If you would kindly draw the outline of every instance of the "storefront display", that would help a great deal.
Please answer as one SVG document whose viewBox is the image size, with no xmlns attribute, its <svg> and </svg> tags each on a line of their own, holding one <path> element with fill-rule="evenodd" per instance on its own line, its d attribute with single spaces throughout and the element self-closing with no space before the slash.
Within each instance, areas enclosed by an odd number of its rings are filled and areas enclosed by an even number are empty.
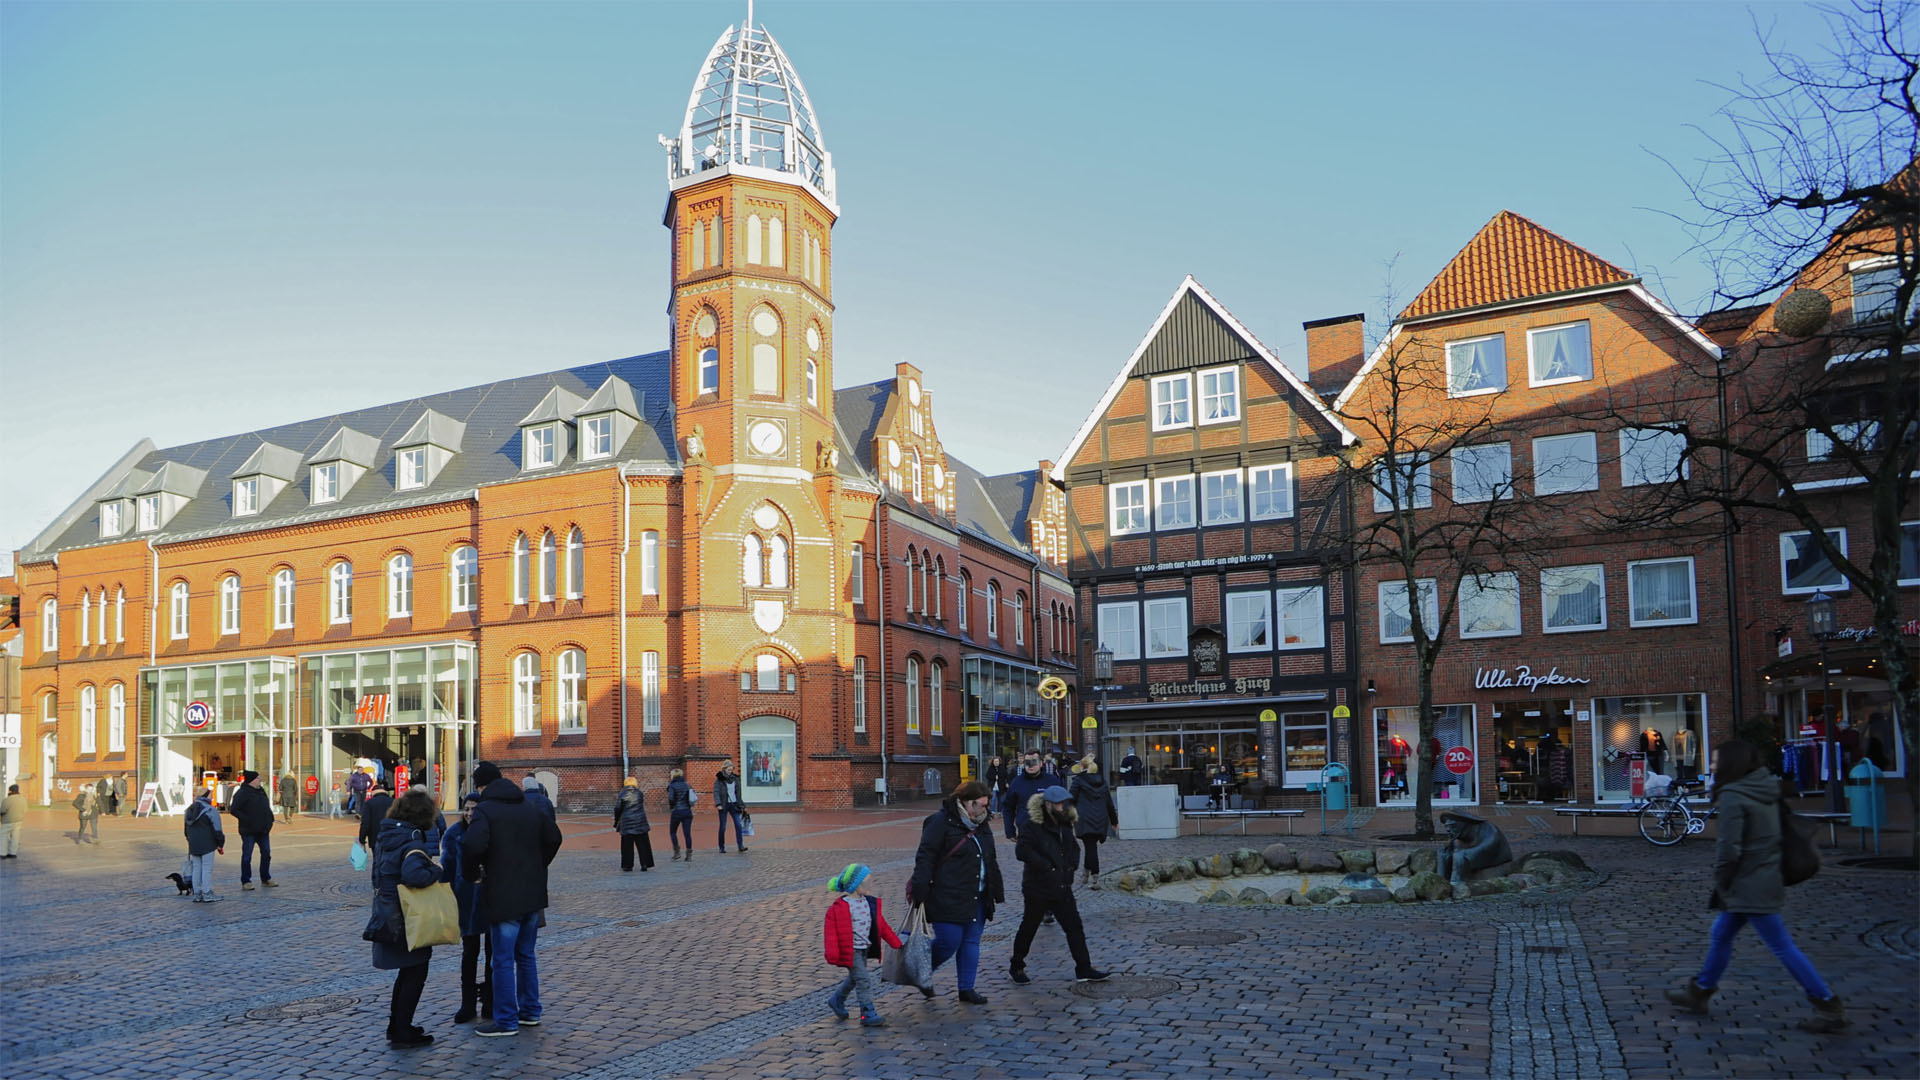
<svg viewBox="0 0 1920 1080">
<path fill-rule="evenodd" d="M 143 669 L 141 676 L 141 739 L 147 744 L 140 758 L 140 781 L 159 783 L 171 806 L 189 802 L 209 773 L 225 783 L 248 769 L 271 775 L 292 766 L 294 754 L 292 723 L 297 661 L 283 656 Z"/>
<path fill-rule="evenodd" d="M 1642 761 L 1647 776 L 1660 775 L 1682 781 L 1696 780 L 1707 770 L 1709 749 L 1706 740 L 1705 696 L 1700 694 L 1645 694 L 1593 699 L 1595 801 L 1600 802 L 1632 800 L 1632 763 Z"/>
<path fill-rule="evenodd" d="M 1117 766 L 1130 747 L 1145 763 L 1145 783 L 1175 785 L 1183 794 L 1213 798 L 1221 794 L 1244 797 L 1252 791 L 1264 792 L 1266 785 L 1261 782 L 1263 757 L 1256 717 L 1242 719 L 1136 720 L 1111 720 L 1106 755 Z M 1320 727 L 1324 744 L 1325 719 Z"/>
<path fill-rule="evenodd" d="M 381 776 L 392 777 L 398 768 L 424 763 L 431 787 L 442 806 L 456 805 L 459 785 L 444 783 L 445 776 L 465 776 L 474 750 L 476 648 L 464 641 L 396 649 L 359 650 L 303 657 L 301 684 L 308 700 L 302 710 L 311 723 L 301 726 L 302 768 L 321 782 L 307 809 L 320 810 L 346 790 L 350 772 L 371 767 Z"/>
<path fill-rule="evenodd" d="M 1420 765 L 1416 749 L 1419 729 L 1419 708 L 1415 706 L 1375 708 L 1375 759 L 1377 763 L 1377 798 L 1381 806 L 1412 805 L 1416 798 Z M 1469 751 L 1464 760 L 1473 763 L 1477 736 L 1476 714 L 1474 705 L 1436 705 L 1432 747 L 1435 764 L 1432 798 L 1438 803 L 1443 801 L 1448 805 L 1470 805 L 1479 802 L 1479 768 L 1456 774 L 1444 762 L 1448 749 Z"/>
<path fill-rule="evenodd" d="M 1574 799 L 1573 702 L 1566 698 L 1499 702 L 1492 706 L 1496 790 L 1499 801 L 1515 803 L 1565 801 Z"/>
<path fill-rule="evenodd" d="M 1038 685 L 1047 674 L 1037 668 L 982 655 L 969 655 L 962 658 L 964 727 L 964 752 L 983 765 L 996 754 L 1006 761 L 1015 761 L 1024 750 L 1051 751 L 1057 715 L 1062 713 L 1064 702 L 1047 701 L 1038 694 Z"/>
</svg>

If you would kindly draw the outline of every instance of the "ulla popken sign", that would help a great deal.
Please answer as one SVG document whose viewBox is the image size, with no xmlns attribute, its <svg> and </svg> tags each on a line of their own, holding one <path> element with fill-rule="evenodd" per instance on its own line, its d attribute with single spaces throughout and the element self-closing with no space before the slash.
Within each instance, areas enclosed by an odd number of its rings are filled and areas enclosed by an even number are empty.
<svg viewBox="0 0 1920 1080">
<path fill-rule="evenodd" d="M 1510 671 L 1505 668 L 1477 668 L 1474 683 L 1476 690 L 1522 688 L 1531 693 L 1537 693 L 1542 686 L 1583 685 L 1590 683 L 1589 678 L 1561 674 L 1556 666 L 1541 674 L 1535 674 L 1531 666 L 1522 664 Z"/>
</svg>

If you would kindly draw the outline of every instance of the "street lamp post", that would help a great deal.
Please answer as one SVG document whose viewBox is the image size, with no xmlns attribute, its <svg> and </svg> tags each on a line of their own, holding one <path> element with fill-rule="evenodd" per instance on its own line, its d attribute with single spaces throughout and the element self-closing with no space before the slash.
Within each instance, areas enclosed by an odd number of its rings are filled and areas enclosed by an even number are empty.
<svg viewBox="0 0 1920 1080">
<path fill-rule="evenodd" d="M 1810 633 L 1818 640 L 1823 690 L 1822 718 L 1824 730 L 1822 751 L 1826 765 L 1829 808 L 1832 812 L 1844 812 L 1843 782 L 1837 736 L 1838 711 L 1832 707 L 1831 676 L 1828 664 L 1829 641 L 1835 629 L 1834 600 L 1823 591 L 1817 591 L 1807 600 L 1807 614 Z"/>
<path fill-rule="evenodd" d="M 1099 693 L 1099 716 L 1100 734 L 1103 738 L 1108 733 L 1107 720 L 1107 703 L 1108 687 L 1113 677 L 1113 651 L 1103 644 L 1094 653 L 1094 674 Z M 1092 753 L 1094 748 L 1088 745 L 1087 752 Z"/>
</svg>

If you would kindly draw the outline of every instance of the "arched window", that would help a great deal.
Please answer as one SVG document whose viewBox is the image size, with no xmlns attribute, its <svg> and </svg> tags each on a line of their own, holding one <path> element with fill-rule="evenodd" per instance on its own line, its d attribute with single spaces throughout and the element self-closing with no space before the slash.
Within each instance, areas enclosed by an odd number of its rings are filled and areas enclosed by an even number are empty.
<svg viewBox="0 0 1920 1080">
<path fill-rule="evenodd" d="M 936 737 L 944 735 L 943 710 L 944 666 L 941 662 L 936 661 L 931 664 L 929 674 L 929 714 L 931 734 Z"/>
<path fill-rule="evenodd" d="M 790 585 L 789 543 L 785 537 L 776 534 L 768 541 L 768 584 L 773 587 L 785 588 Z"/>
<path fill-rule="evenodd" d="M 716 214 L 709 234 L 708 243 L 709 264 L 715 267 L 723 265 L 724 239 L 724 215 Z"/>
<path fill-rule="evenodd" d="M 758 535 L 750 533 L 743 538 L 742 569 L 743 581 L 746 586 L 752 588 L 762 587 L 764 584 L 762 543 Z"/>
<path fill-rule="evenodd" d="M 762 262 L 762 222 L 758 214 L 752 214 L 747 218 L 746 227 L 746 263 L 757 265 Z"/>
<path fill-rule="evenodd" d="M 706 248 L 707 240 L 705 223 L 701 220 L 695 220 L 692 227 L 689 246 L 690 264 L 689 269 L 697 271 L 704 268 L 706 260 Z"/>
<path fill-rule="evenodd" d="M 959 582 L 957 592 L 957 620 L 959 628 L 963 631 L 969 630 L 969 621 L 972 591 L 970 574 L 962 568 L 959 577 Z"/>
<path fill-rule="evenodd" d="M 528 603 L 530 587 L 530 547 L 528 537 L 523 533 L 517 533 L 514 539 L 512 549 L 512 567 L 513 601 L 516 605 Z"/>
<path fill-rule="evenodd" d="M 921 731 L 920 688 L 920 664 L 916 658 L 909 657 L 906 662 L 906 696 L 907 730 L 910 735 L 919 735 Z"/>
<path fill-rule="evenodd" d="M 109 718 L 108 723 L 109 753 L 123 753 L 126 748 L 125 729 L 126 709 L 125 684 L 115 683 L 109 687 Z"/>
<path fill-rule="evenodd" d="M 809 405 L 818 405 L 818 371 L 817 362 L 812 358 L 808 358 L 805 367 L 805 388 L 806 400 Z"/>
<path fill-rule="evenodd" d="M 914 547 L 910 546 L 907 553 L 907 567 L 904 593 L 905 611 L 910 614 L 916 611 L 915 600 L 915 592 L 920 574 L 918 553 Z"/>
<path fill-rule="evenodd" d="M 756 656 L 754 667 L 751 672 L 743 670 L 740 677 L 740 683 L 742 691 L 765 692 L 778 692 L 781 688 L 782 669 L 780 656 L 768 653 Z"/>
<path fill-rule="evenodd" d="M 241 584 L 237 575 L 228 575 L 221 580 L 220 588 L 221 634 L 226 635 L 238 634 L 240 627 Z"/>
<path fill-rule="evenodd" d="M 541 677 L 539 654 L 529 651 L 515 655 L 513 668 L 514 688 L 514 702 L 513 721 L 515 734 L 538 734 L 540 729 Z"/>
<path fill-rule="evenodd" d="M 186 582 L 176 582 L 170 588 L 170 637 L 174 640 L 186 639 L 188 635 L 189 619 L 188 605 L 189 601 L 189 590 Z"/>
<path fill-rule="evenodd" d="M 997 583 L 991 582 L 987 586 L 986 607 L 986 634 L 992 638 L 998 638 L 999 634 L 998 618 L 999 598 L 999 588 Z"/>
<path fill-rule="evenodd" d="M 478 566 L 477 549 L 471 546 L 462 546 L 455 549 L 449 564 L 449 582 L 450 610 L 456 612 L 467 612 L 475 610 L 477 606 Z"/>
<path fill-rule="evenodd" d="M 578 733 L 586 731 L 586 668 L 583 652 L 575 648 L 560 652 L 557 663 L 557 673 L 559 685 L 558 710 L 558 728 L 561 733 Z"/>
<path fill-rule="evenodd" d="M 698 394 L 717 393 L 719 377 L 719 354 L 717 348 L 709 347 L 700 350 L 698 364 Z"/>
<path fill-rule="evenodd" d="M 933 616 L 937 619 L 943 617 L 943 600 L 944 584 L 946 579 L 943 556 L 936 559 L 933 584 L 930 592 L 933 604 Z"/>
<path fill-rule="evenodd" d="M 913 498 L 917 501 L 924 501 L 922 458 L 918 449 L 912 451 L 910 470 L 910 481 Z M 917 409 L 914 415 L 918 416 Z"/>
<path fill-rule="evenodd" d="M 576 527 L 569 532 L 566 543 L 567 551 L 567 569 L 566 596 L 570 599 L 581 599 L 584 591 L 584 540 L 582 531 Z"/>
<path fill-rule="evenodd" d="M 750 352 L 752 393 L 758 395 L 778 395 L 782 392 L 781 379 L 781 321 L 773 308 L 763 305 L 754 310 L 749 320 L 752 344 Z"/>
<path fill-rule="evenodd" d="M 938 602 L 934 569 L 934 557 L 930 551 L 924 557 L 922 567 L 921 597 L 923 613 L 933 614 L 939 606 Z"/>
<path fill-rule="evenodd" d="M 540 543 L 539 562 L 540 569 L 539 598 L 542 602 L 550 602 L 555 598 L 557 579 L 557 548 L 554 536 L 550 529 L 542 532 Z"/>
<path fill-rule="evenodd" d="M 58 653 L 58 609 L 57 600 L 48 597 L 43 603 L 41 610 L 42 648 L 43 652 Z"/>
<path fill-rule="evenodd" d="M 334 564 L 329 571 L 329 623 L 334 624 L 349 624 L 352 618 L 352 602 L 353 570 L 350 562 L 342 561 Z"/>
<path fill-rule="evenodd" d="M 785 241 L 783 221 L 778 216 L 769 218 L 767 239 L 768 251 L 768 265 L 778 267 L 784 267 Z"/>
<path fill-rule="evenodd" d="M 89 685 L 81 687 L 80 700 L 79 739 L 79 753 L 89 755 L 97 752 L 97 698 L 95 686 Z"/>
<path fill-rule="evenodd" d="M 108 629 L 108 611 L 107 594 L 104 586 L 99 595 L 97 609 L 97 640 L 99 644 L 104 645 L 110 641 Z"/>
<path fill-rule="evenodd" d="M 1017 592 L 1014 602 L 1014 633 L 1016 645 L 1025 645 L 1025 625 L 1026 597 L 1024 592 Z"/>
<path fill-rule="evenodd" d="M 80 639 L 79 644 L 84 647 L 91 644 L 90 636 L 91 632 L 91 616 L 92 612 L 90 594 L 84 589 L 81 594 L 79 623 Z"/>
<path fill-rule="evenodd" d="M 409 554 L 401 553 L 390 558 L 387 569 L 388 619 L 411 618 L 413 611 L 413 560 Z"/>
<path fill-rule="evenodd" d="M 58 704 L 57 699 L 57 693 L 48 693 L 43 698 L 43 723 L 50 726 L 56 724 Z"/>
<path fill-rule="evenodd" d="M 274 629 L 278 630 L 291 629 L 294 624 L 294 574 L 291 569 L 283 568 L 276 572 L 274 576 L 272 596 L 272 616 Z"/>
<path fill-rule="evenodd" d="M 659 532 L 648 530 L 641 533 L 641 591 L 643 595 L 659 595 Z"/>
<path fill-rule="evenodd" d="M 124 587 L 116 588 L 115 602 L 114 631 L 114 640 L 118 643 L 124 642 L 125 608 L 125 596 Z"/>
</svg>

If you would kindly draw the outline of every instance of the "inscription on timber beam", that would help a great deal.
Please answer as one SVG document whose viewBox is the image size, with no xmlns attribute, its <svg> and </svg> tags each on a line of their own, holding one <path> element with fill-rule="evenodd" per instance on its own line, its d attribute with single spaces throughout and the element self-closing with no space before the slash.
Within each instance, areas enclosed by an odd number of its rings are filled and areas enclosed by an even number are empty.
<svg viewBox="0 0 1920 1080">
<path fill-rule="evenodd" d="M 1272 682 L 1271 677 L 1237 677 L 1229 679 L 1199 680 L 1187 682 L 1157 682 L 1147 684 L 1147 695 L 1152 698 L 1173 697 L 1185 697 L 1229 693 L 1240 695 L 1271 692 Z"/>
</svg>

